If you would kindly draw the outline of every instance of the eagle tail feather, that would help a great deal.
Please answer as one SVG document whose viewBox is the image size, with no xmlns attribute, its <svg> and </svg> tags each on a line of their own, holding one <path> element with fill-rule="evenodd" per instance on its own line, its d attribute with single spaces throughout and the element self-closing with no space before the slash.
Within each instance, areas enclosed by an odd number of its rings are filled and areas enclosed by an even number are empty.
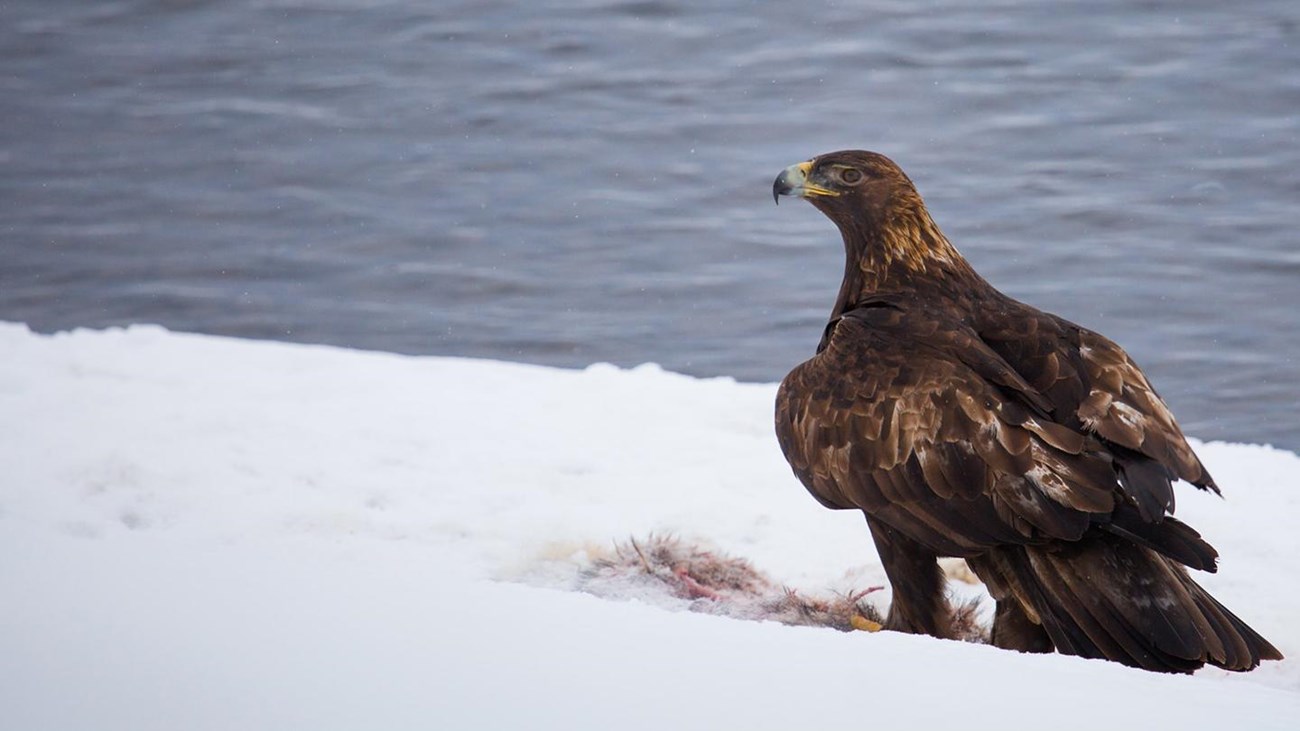
<svg viewBox="0 0 1300 731">
<path fill-rule="evenodd" d="M 1000 547 L 969 561 L 999 602 L 1015 601 L 1041 626 L 1059 652 L 1092 658 L 1103 658 L 1152 671 L 1190 673 L 1207 663 L 1232 671 L 1246 671 L 1258 666 L 1261 660 L 1282 658 L 1280 651 L 1196 584 L 1181 565 L 1142 545 L 1105 532 L 1097 532 L 1071 545 Z M 994 638 L 999 635 L 995 619 Z"/>
</svg>

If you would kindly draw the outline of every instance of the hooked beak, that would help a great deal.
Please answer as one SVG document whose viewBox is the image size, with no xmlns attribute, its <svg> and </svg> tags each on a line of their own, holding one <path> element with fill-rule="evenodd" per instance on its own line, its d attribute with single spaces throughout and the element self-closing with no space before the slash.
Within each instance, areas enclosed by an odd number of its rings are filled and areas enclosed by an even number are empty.
<svg viewBox="0 0 1300 731">
<path fill-rule="evenodd" d="M 809 181 L 808 176 L 814 164 L 811 160 L 786 167 L 776 179 L 773 185 L 773 198 L 779 204 L 780 195 L 798 196 L 805 198 L 816 196 L 839 196 L 838 192 L 817 185 Z"/>
</svg>

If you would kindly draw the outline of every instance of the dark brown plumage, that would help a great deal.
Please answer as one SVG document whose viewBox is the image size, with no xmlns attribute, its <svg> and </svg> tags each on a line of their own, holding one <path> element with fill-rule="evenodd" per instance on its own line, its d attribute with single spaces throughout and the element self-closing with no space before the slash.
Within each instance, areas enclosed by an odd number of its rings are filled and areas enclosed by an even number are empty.
<svg viewBox="0 0 1300 731">
<path fill-rule="evenodd" d="M 1190 672 L 1206 663 L 1243 671 L 1282 654 L 1191 580 L 1185 567 L 1214 572 L 1218 554 L 1195 530 L 1174 518 L 1174 480 L 1219 492 L 1155 390 L 1123 350 L 1103 336 L 1005 296 L 981 278 L 938 230 L 911 181 L 892 161 L 876 153 L 844 150 L 789 167 L 776 180 L 773 194 L 803 196 L 839 227 L 847 253 L 844 279 L 816 356 L 792 370 L 780 386 L 776 407 L 776 435 L 795 473 L 815 498 L 829 508 L 863 510 L 894 593 L 885 628 L 950 638 L 951 616 L 936 558 L 964 557 L 997 601 L 992 640 L 1000 647 L 1104 658 L 1155 671 Z"/>
</svg>

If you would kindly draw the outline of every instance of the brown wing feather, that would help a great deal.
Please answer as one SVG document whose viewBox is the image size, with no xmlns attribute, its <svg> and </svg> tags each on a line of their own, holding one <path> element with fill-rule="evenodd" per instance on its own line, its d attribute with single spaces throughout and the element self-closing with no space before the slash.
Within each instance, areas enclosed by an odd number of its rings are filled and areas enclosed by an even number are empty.
<svg viewBox="0 0 1300 731">
<path fill-rule="evenodd" d="M 1098 334 L 1079 327 L 1079 353 L 1089 380 L 1089 394 L 1076 408 L 1076 414 L 1084 425 L 1108 440 L 1145 455 L 1192 484 L 1219 492 L 1218 488 L 1191 448 L 1169 409 L 1138 367 L 1119 346 Z"/>
<path fill-rule="evenodd" d="M 1106 455 L 1086 449 L 1083 437 L 1042 417 L 1044 398 L 966 327 L 930 311 L 875 307 L 850 313 L 835 325 L 824 350 L 788 375 L 779 392 L 776 423 L 779 441 L 796 474 L 818 500 L 831 508 L 862 508 L 939 553 L 968 555 L 994 545 L 1078 539 L 1094 516 L 1110 514 L 1118 486 Z"/>
<path fill-rule="evenodd" d="M 1205 489 L 1219 490 L 1191 448 L 1171 412 L 1139 368 L 1119 346 L 1099 334 L 1009 298 L 1002 298 L 997 304 L 979 310 L 974 327 L 980 338 L 1049 402 L 1054 421 L 1073 431 L 1094 434 L 1121 449 L 1115 450 L 1120 458 L 1139 455 L 1154 462 L 1168 472 L 1163 489 L 1150 483 L 1161 494 L 1150 497 L 1153 519 L 1159 518 L 1154 502 L 1162 502 L 1163 511 L 1172 508 L 1172 493 L 1167 486 L 1169 479 L 1180 478 Z M 1134 486 L 1135 492 L 1144 493 L 1142 487 Z"/>
</svg>

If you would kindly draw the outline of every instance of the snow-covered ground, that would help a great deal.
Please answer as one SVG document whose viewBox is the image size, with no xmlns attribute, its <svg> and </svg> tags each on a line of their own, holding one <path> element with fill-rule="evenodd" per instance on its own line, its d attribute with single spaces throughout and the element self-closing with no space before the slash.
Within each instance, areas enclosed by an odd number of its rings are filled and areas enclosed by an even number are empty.
<svg viewBox="0 0 1300 731">
<path fill-rule="evenodd" d="M 689 602 L 645 592 L 633 584 L 613 600 L 575 591 L 576 577 L 616 541 L 668 533 L 749 560 L 777 582 L 812 593 L 884 582 L 861 516 L 823 510 L 803 491 L 784 464 L 770 429 L 774 386 L 688 378 L 648 366 L 627 370 L 598 365 L 578 372 L 476 360 L 404 356 L 170 333 L 154 327 L 40 336 L 11 323 L 0 332 L 0 729 L 592 729 L 892 727 L 1194 728 L 1295 728 L 1300 721 L 1300 590 L 1296 582 L 1300 511 L 1300 456 L 1268 447 L 1212 443 L 1199 449 L 1227 500 L 1180 487 L 1178 511 L 1222 552 L 1221 573 L 1197 579 L 1292 658 L 1241 676 L 1208 669 L 1192 677 L 1160 676 L 1097 661 L 1006 653 L 987 646 L 892 634 L 784 626 L 683 611 Z"/>
</svg>

